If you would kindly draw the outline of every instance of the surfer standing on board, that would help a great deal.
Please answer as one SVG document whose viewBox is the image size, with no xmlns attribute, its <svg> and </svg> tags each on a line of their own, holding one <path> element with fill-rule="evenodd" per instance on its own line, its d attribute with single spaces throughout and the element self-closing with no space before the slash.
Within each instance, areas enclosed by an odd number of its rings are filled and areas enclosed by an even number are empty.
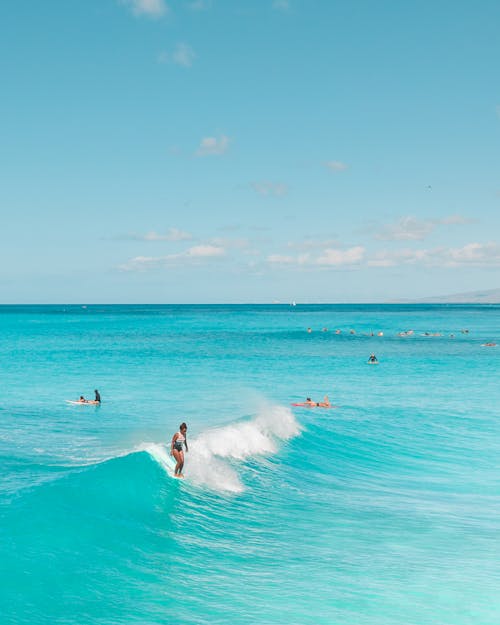
<svg viewBox="0 0 500 625">
<path fill-rule="evenodd" d="M 182 471 L 184 463 L 184 452 L 183 447 L 185 447 L 186 452 L 188 451 L 187 436 L 187 427 L 186 423 L 182 423 L 179 427 L 179 431 L 174 434 L 171 444 L 171 453 L 177 462 L 174 473 L 175 477 L 183 477 Z"/>
</svg>

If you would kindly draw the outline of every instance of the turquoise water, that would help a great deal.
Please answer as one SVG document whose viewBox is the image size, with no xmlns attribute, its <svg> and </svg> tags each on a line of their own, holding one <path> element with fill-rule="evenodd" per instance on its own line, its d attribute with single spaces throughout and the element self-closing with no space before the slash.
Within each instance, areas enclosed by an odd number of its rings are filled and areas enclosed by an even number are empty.
<svg viewBox="0 0 500 625">
<path fill-rule="evenodd" d="M 483 347 L 484 342 L 500 342 L 500 306 L 277 306 L 0 306 L 0 360 L 2 387 L 0 410 L 0 612 L 2 625 L 195 624 L 483 625 L 500 623 L 500 436 L 498 367 L 500 347 Z M 182 420 L 189 423 L 185 481 L 174 480 L 164 468 L 168 442 Z M 291 407 L 308 396 L 321 400 L 326 393 L 337 407 L 331 410 Z M 68 405 L 65 400 L 92 395 L 98 387 L 104 400 L 100 407 Z M 379 366 L 366 366 L 371 351 L 379 357 Z M 397 334 L 412 329 L 410 337 Z"/>
</svg>

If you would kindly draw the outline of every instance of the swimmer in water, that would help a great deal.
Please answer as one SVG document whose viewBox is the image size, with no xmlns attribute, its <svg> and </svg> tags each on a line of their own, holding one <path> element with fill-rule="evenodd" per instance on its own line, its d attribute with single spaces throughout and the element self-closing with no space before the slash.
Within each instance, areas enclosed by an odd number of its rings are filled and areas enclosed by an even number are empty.
<svg viewBox="0 0 500 625">
<path fill-rule="evenodd" d="M 370 363 L 377 363 L 378 361 L 377 357 L 372 353 L 369 358 L 368 361 Z"/>
<path fill-rule="evenodd" d="M 176 465 L 174 473 L 174 476 L 180 478 L 184 477 L 182 471 L 184 463 L 184 451 L 183 447 L 185 447 L 186 452 L 188 451 L 187 436 L 187 427 L 186 423 L 182 423 L 179 427 L 179 431 L 174 434 L 171 443 L 171 455 L 176 459 Z"/>
</svg>

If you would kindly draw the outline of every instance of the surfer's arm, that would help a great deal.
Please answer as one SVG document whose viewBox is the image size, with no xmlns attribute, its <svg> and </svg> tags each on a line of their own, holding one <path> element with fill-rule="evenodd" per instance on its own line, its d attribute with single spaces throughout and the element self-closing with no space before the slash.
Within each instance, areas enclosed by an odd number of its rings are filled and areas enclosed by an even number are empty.
<svg viewBox="0 0 500 625">
<path fill-rule="evenodd" d="M 187 438 L 186 436 L 184 441 L 186 452 L 190 451 L 188 449 Z"/>
</svg>

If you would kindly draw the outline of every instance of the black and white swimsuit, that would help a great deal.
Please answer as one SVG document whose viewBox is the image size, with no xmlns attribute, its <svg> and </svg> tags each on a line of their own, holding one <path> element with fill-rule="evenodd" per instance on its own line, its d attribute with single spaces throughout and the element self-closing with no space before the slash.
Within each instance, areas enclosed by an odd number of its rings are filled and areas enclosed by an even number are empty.
<svg viewBox="0 0 500 625">
<path fill-rule="evenodd" d="M 185 437 L 179 432 L 178 431 L 177 436 L 177 437 L 174 443 L 174 448 L 178 451 L 183 451 L 183 445 L 185 445 Z"/>
</svg>

